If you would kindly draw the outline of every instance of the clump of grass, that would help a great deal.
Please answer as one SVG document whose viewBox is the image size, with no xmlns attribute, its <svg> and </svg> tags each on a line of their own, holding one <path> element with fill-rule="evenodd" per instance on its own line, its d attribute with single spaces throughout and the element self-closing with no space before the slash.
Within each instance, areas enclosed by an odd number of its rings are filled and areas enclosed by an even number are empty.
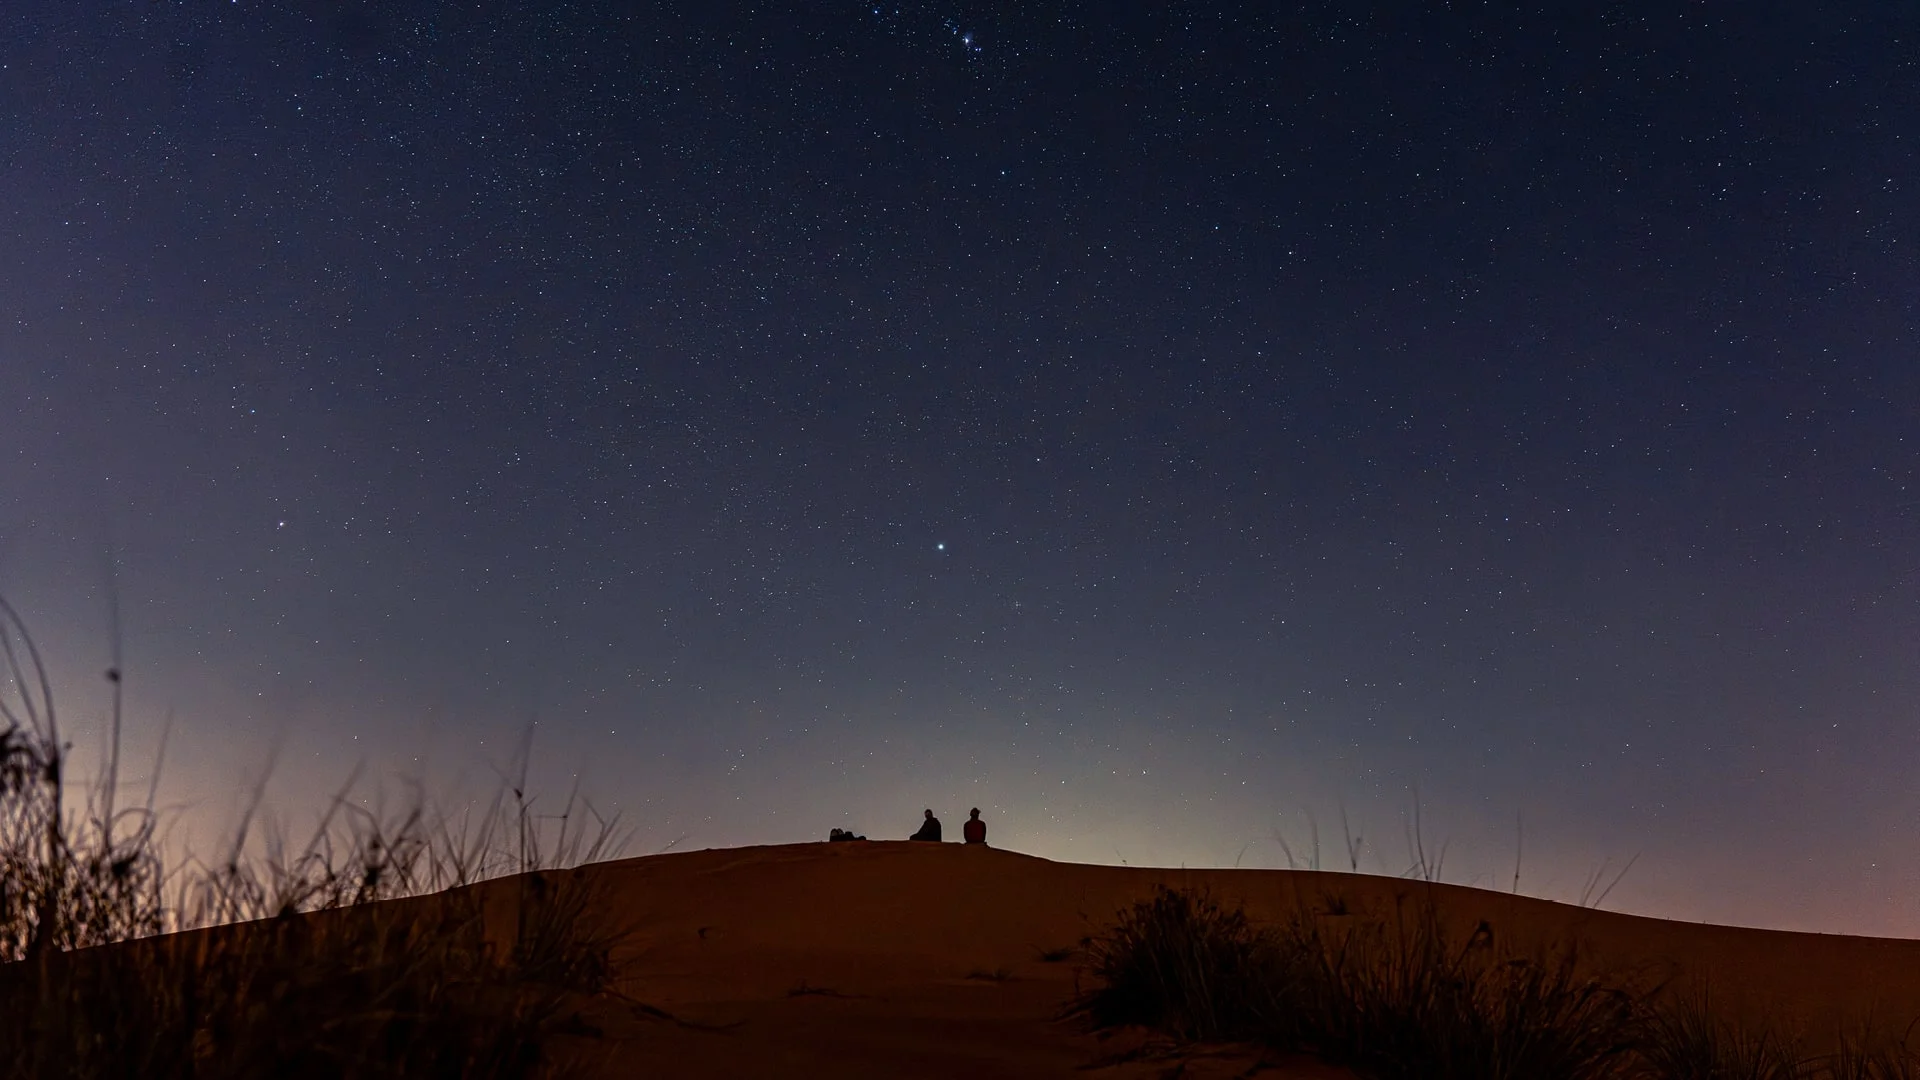
<svg viewBox="0 0 1920 1080">
<path fill-rule="evenodd" d="M 1184 1041 L 1252 1042 L 1341 1064 L 1372 1080 L 1920 1080 L 1920 1060 L 1904 1045 L 1877 1045 L 1864 1037 L 1842 1040 L 1835 1054 L 1806 1057 L 1794 1042 L 1767 1029 L 1741 1028 L 1715 1015 L 1704 997 L 1684 998 L 1627 978 L 1599 978 L 1585 972 L 1574 949 L 1523 954 L 1495 947 L 1492 928 L 1484 923 L 1462 942 L 1448 932 L 1432 903 L 1401 904 L 1390 919 L 1333 923 L 1309 910 L 1278 926 L 1254 928 L 1240 911 L 1227 911 L 1206 896 L 1164 889 L 1127 910 L 1089 949 L 1094 986 L 1077 997 L 1067 1011 L 1097 1028 L 1140 1025 Z"/>
<path fill-rule="evenodd" d="M 1800 1080 L 1813 1076 L 1815 1063 L 1800 1052 L 1793 1041 L 1768 1028 L 1744 1026 L 1714 1012 L 1709 994 L 1703 993 L 1695 996 L 1671 997 L 1643 1011 L 1638 1051 L 1647 1073 L 1663 1080 Z"/>
<path fill-rule="evenodd" d="M 167 869 L 156 841 L 152 796 L 142 808 L 115 808 L 111 778 L 71 807 L 66 754 L 44 666 L 15 611 L 0 600 L 0 1023 L 0 1080 L 113 1077 L 522 1077 L 552 1070 L 556 1036 L 580 1030 L 575 1008 L 611 985 L 610 952 L 620 933 L 601 917 L 586 879 L 559 867 L 604 856 L 615 828 L 575 802 L 545 828 L 518 786 L 476 817 L 453 823 L 427 813 L 423 799 L 396 816 L 366 814 L 341 796 L 303 847 L 269 841 L 257 856 L 248 824 L 239 827 L 224 861 Z"/>
<path fill-rule="evenodd" d="M 1840 1039 L 1834 1053 L 1823 1062 L 1825 1071 L 1822 1080 L 1920 1080 L 1920 1059 L 1904 1037 L 1897 1043 L 1889 1043 L 1872 1038 L 1871 1032 L 1863 1029 L 1857 1033 L 1848 1033 Z"/>
<path fill-rule="evenodd" d="M 1279 932 L 1294 943 L 1284 954 L 1297 957 L 1302 969 L 1292 976 L 1300 1009 L 1288 1027 L 1275 1032 L 1295 1049 L 1309 1051 L 1384 1079 L 1597 1080 L 1610 1076 L 1632 1048 L 1634 1011 L 1626 990 L 1581 977 L 1573 952 L 1512 955 L 1493 949 L 1490 933 L 1459 942 L 1447 932 L 1431 905 L 1418 905 L 1414 911 L 1398 910 L 1392 923 L 1374 922 L 1331 929 L 1313 919 L 1296 919 Z"/>
<path fill-rule="evenodd" d="M 1226 910 L 1209 896 L 1161 888 L 1154 897 L 1121 914 L 1119 924 L 1107 934 L 1090 939 L 1084 950 L 1097 987 L 1076 997 L 1067 1012 L 1097 1028 L 1135 1025 L 1160 1030 L 1187 1041 L 1235 1041 L 1254 1038 L 1271 1029 L 1279 1004 L 1289 989 L 1285 980 L 1294 967 L 1278 955 L 1279 941 L 1254 929 L 1240 910 Z"/>
</svg>

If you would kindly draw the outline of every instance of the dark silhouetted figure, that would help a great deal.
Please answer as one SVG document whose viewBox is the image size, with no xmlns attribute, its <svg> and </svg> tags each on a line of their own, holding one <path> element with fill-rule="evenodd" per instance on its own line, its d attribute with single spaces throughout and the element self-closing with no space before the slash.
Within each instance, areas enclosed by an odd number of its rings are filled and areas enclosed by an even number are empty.
<svg viewBox="0 0 1920 1080">
<path fill-rule="evenodd" d="M 980 810 L 976 807 L 971 810 L 969 820 L 963 824 L 963 841 L 969 845 L 985 845 L 987 832 L 986 823 L 980 818 Z"/>
<path fill-rule="evenodd" d="M 941 825 L 931 809 L 926 809 L 925 814 L 925 819 L 919 830 L 909 838 L 910 840 L 940 842 L 942 838 L 941 831 Z"/>
<path fill-rule="evenodd" d="M 862 841 L 868 839 L 863 835 L 857 835 L 853 831 L 834 828 L 830 833 L 829 842 L 839 842 Z"/>
</svg>

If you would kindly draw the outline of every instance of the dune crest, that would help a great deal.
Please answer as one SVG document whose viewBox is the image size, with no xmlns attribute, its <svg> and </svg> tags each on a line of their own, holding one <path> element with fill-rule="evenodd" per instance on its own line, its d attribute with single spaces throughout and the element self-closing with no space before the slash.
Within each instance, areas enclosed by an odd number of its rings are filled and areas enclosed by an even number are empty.
<svg viewBox="0 0 1920 1080">
<path fill-rule="evenodd" d="M 983 1077 L 1158 1076 L 1167 1061 L 1124 1060 L 1143 1038 L 1098 1038 L 1055 1018 L 1078 984 L 1077 951 L 1083 940 L 1112 926 L 1118 912 L 1162 886 L 1203 890 L 1259 921 L 1280 921 L 1307 907 L 1330 919 L 1391 917 L 1396 908 L 1430 901 L 1463 938 L 1481 923 L 1516 947 L 1577 943 L 1590 964 L 1682 985 L 1711 985 L 1715 1000 L 1733 1016 L 1772 1018 L 1817 1040 L 1871 1016 L 1877 1028 L 1899 1030 L 1920 1013 L 1920 942 L 1701 925 L 1619 914 L 1460 886 L 1330 872 L 1263 870 L 1176 870 L 1059 863 L 1003 850 L 902 842 L 806 844 L 674 853 L 588 867 L 611 914 L 636 928 L 617 960 L 627 993 L 678 1018 L 675 1024 L 609 1004 L 599 1017 L 608 1077 L 659 1069 L 676 1076 Z M 1257 1059 L 1227 1051 L 1189 1060 L 1186 1076 L 1236 1075 Z M 1323 1078 L 1349 1075 L 1309 1062 L 1287 1062 L 1260 1075 Z"/>
</svg>

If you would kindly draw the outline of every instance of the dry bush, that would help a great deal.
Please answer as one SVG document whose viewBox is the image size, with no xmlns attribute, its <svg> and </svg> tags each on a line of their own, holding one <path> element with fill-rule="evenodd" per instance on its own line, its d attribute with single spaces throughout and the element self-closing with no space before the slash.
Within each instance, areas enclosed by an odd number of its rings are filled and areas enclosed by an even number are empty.
<svg viewBox="0 0 1920 1080">
<path fill-rule="evenodd" d="M 1811 1057 L 1771 1029 L 1739 1027 L 1714 1014 L 1706 997 L 1687 998 L 1627 977 L 1599 978 L 1585 971 L 1573 949 L 1522 954 L 1494 947 L 1490 932 L 1456 940 L 1430 902 L 1398 907 L 1392 919 L 1329 918 L 1305 908 L 1281 925 L 1261 928 L 1203 896 L 1164 889 L 1120 914 L 1116 927 L 1095 938 L 1087 951 L 1094 986 L 1077 997 L 1067 1011 L 1095 1028 L 1143 1026 L 1184 1041 L 1254 1042 L 1344 1065 L 1368 1080 L 1920 1080 L 1920 1058 L 1901 1043 L 1858 1036 L 1842 1039 L 1834 1053 Z"/>
<path fill-rule="evenodd" d="M 1693 996 L 1673 996 L 1656 1008 L 1644 1011 L 1639 1052 L 1647 1075 L 1665 1080 L 1805 1080 L 1822 1074 L 1815 1072 L 1815 1062 L 1805 1056 L 1794 1042 L 1771 1029 L 1745 1027 L 1714 1011 L 1710 995 L 1703 993 Z"/>
<path fill-rule="evenodd" d="M 244 823 L 219 865 L 191 864 L 168 873 L 155 838 L 153 805 L 116 810 L 109 779 L 70 808 L 64 747 L 43 665 L 14 610 L 0 600 L 0 905 L 0 1078 L 449 1077 L 523 1077 L 552 1071 L 551 1040 L 571 1026 L 579 1003 L 610 988 L 610 952 L 620 935 L 596 908 L 589 878 L 560 867 L 607 856 L 615 829 L 577 801 L 545 828 L 518 787 L 506 790 L 482 813 L 454 823 L 428 813 L 422 798 L 397 816 L 372 815 L 348 804 L 345 788 L 302 848 L 272 841 L 256 856 Z"/>
<path fill-rule="evenodd" d="M 1067 1012 L 1098 1029 L 1132 1025 L 1156 1029 L 1187 1041 L 1235 1041 L 1256 1039 L 1272 1033 L 1291 1005 L 1286 979 L 1296 966 L 1280 955 L 1280 940 L 1255 930 L 1241 911 L 1225 909 L 1209 896 L 1161 888 L 1154 897 L 1122 913 L 1118 924 L 1108 933 L 1091 939 L 1086 948 L 1086 964 L 1097 985 L 1072 1001 Z"/>
<path fill-rule="evenodd" d="M 1599 1080 L 1613 1075 L 1632 1048 L 1635 1014 L 1630 991 L 1582 976 L 1573 951 L 1519 955 L 1493 948 L 1490 939 L 1476 934 L 1462 943 L 1449 934 L 1430 903 L 1398 908 L 1393 923 L 1362 921 L 1332 923 L 1307 916 L 1297 917 L 1279 932 L 1298 944 L 1290 951 L 1307 967 L 1294 980 L 1306 989 L 1295 1025 L 1298 1046 L 1385 1080 L 1479 1080 Z"/>
</svg>

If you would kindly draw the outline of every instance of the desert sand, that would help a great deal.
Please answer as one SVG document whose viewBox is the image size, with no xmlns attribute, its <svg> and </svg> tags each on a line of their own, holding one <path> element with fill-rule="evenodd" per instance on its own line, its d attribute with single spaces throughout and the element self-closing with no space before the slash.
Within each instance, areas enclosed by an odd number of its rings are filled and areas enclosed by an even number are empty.
<svg viewBox="0 0 1920 1080">
<path fill-rule="evenodd" d="M 1206 890 L 1258 920 L 1282 920 L 1305 906 L 1323 913 L 1343 899 L 1350 918 L 1380 917 L 1428 900 L 1464 935 L 1484 920 L 1503 944 L 1520 948 L 1576 942 L 1594 967 L 1711 989 L 1715 1002 L 1738 1015 L 1768 1015 L 1815 1040 L 1871 1017 L 1876 1030 L 1900 1031 L 1920 1013 L 1920 942 L 1711 926 L 1632 916 L 1467 887 L 1343 873 L 1264 870 L 1176 870 L 1066 864 L 1001 850 L 903 842 L 805 844 L 664 854 L 584 867 L 604 912 L 632 929 L 618 957 L 624 993 L 674 1018 L 666 1020 L 624 1002 L 602 1002 L 588 1018 L 605 1036 L 575 1044 L 596 1058 L 595 1075 L 702 1077 L 1141 1077 L 1166 1075 L 1171 1059 L 1128 1055 L 1154 1044 L 1140 1033 L 1098 1038 L 1056 1018 L 1084 975 L 1074 960 L 1043 959 L 1111 926 L 1118 912 L 1162 886 Z M 1186 1055 L 1184 1077 L 1235 1076 L 1262 1062 L 1256 1052 L 1226 1049 Z M 1259 1076 L 1324 1079 L 1351 1075 L 1310 1062 L 1268 1060 Z"/>
</svg>

